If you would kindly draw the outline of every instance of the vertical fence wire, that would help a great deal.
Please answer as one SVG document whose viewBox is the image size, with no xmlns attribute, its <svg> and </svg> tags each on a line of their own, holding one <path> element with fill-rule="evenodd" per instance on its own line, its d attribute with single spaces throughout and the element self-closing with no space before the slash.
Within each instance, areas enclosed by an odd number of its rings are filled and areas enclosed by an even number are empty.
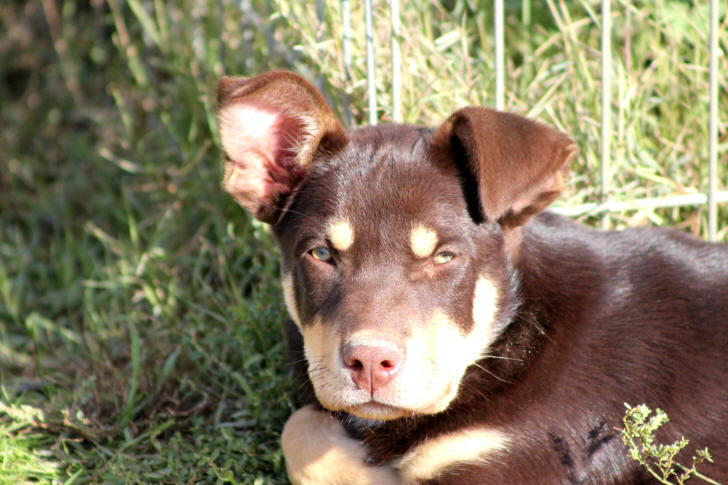
<svg viewBox="0 0 728 485">
<path fill-rule="evenodd" d="M 714 242 L 717 238 L 717 141 L 718 119 L 718 73 L 717 63 L 718 41 L 718 0 L 710 0 L 710 34 L 709 87 L 709 178 L 708 201 L 708 239 Z"/>
<path fill-rule="evenodd" d="M 504 110 L 504 5 L 503 0 L 494 0 L 494 24 L 495 46 L 495 106 L 497 110 Z"/>
<path fill-rule="evenodd" d="M 352 83 L 353 79 L 351 71 L 351 8 L 349 0 L 341 0 L 342 18 L 343 29 L 342 42 L 343 60 L 344 74 L 346 82 L 347 90 L 345 94 L 345 100 L 342 113 L 348 126 L 352 127 L 354 122 L 351 107 L 351 103 L 350 94 L 348 90 Z"/>
<path fill-rule="evenodd" d="M 324 39 L 325 29 L 325 0 L 316 0 L 316 10 L 317 20 L 319 24 L 316 37 L 318 42 L 320 42 Z"/>
<path fill-rule="evenodd" d="M 367 72 L 369 111 L 369 123 L 373 126 L 377 124 L 376 83 L 375 75 L 374 52 L 373 27 L 372 0 L 365 0 L 365 17 Z"/>
<path fill-rule="evenodd" d="M 602 30 L 601 33 L 601 74 L 602 88 L 601 97 L 601 134 L 600 147 L 601 151 L 600 164 L 600 193 L 602 202 L 606 202 L 609 191 L 609 173 L 610 151 L 611 129 L 611 66 L 612 62 L 611 51 L 611 23 L 610 0 L 602 0 L 601 5 Z M 605 211 L 602 216 L 602 227 L 607 228 L 609 223 L 609 219 L 608 215 Z"/>
<path fill-rule="evenodd" d="M 530 0 L 522 0 L 522 4 L 521 6 L 522 10 L 521 12 L 523 25 L 527 27 L 530 26 L 531 16 L 531 4 Z"/>
<path fill-rule="evenodd" d="M 392 79 L 392 120 L 395 122 L 402 122 L 401 95 L 401 57 L 399 41 L 400 35 L 400 23 L 399 0 L 390 0 L 391 30 L 392 70 L 393 68 Z"/>
</svg>

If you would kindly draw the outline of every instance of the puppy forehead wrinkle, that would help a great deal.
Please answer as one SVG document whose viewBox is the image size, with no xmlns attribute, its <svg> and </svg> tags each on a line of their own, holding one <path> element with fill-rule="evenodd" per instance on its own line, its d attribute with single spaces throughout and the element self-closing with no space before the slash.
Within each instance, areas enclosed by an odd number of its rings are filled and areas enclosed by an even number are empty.
<svg viewBox="0 0 728 485">
<path fill-rule="evenodd" d="M 410 243 L 413 253 L 420 258 L 425 258 L 432 255 L 439 241 L 437 232 L 431 228 L 421 223 L 417 223 L 413 225 L 410 234 Z"/>
<path fill-rule="evenodd" d="M 492 454 L 508 450 L 509 442 L 509 437 L 501 431 L 487 428 L 468 428 L 426 440 L 403 457 L 397 465 L 405 484 L 416 483 L 422 480 L 427 480 L 435 478 L 448 467 L 461 464 L 476 463 L 486 463 L 492 460 Z"/>
<path fill-rule="evenodd" d="M 338 218 L 330 221 L 327 225 L 327 236 L 332 245 L 339 251 L 345 251 L 351 247 L 354 241 L 354 230 L 348 219 L 344 218 Z"/>
</svg>

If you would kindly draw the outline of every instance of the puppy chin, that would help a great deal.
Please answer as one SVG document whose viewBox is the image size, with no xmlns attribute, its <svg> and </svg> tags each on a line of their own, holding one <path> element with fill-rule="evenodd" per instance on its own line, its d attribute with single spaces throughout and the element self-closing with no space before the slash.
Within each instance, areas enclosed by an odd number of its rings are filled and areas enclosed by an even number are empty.
<svg viewBox="0 0 728 485">
<path fill-rule="evenodd" d="M 387 421 L 407 417 L 413 417 L 419 415 L 427 415 L 436 414 L 446 410 L 454 398 L 456 394 L 457 387 L 450 384 L 446 388 L 444 393 L 438 398 L 424 405 L 411 408 L 407 407 L 400 407 L 393 405 L 372 401 L 343 407 L 343 410 L 350 414 L 366 420 Z"/>
<path fill-rule="evenodd" d="M 353 415 L 366 420 L 384 421 L 398 419 L 400 418 L 414 415 L 415 413 L 409 410 L 378 403 L 374 402 L 369 402 L 345 408 L 345 411 Z"/>
</svg>

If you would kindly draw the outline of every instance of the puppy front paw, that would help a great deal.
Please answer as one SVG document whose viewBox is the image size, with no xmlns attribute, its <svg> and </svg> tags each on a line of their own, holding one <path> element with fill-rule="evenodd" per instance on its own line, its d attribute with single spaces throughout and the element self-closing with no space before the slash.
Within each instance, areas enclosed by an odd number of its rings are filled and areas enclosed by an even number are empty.
<svg viewBox="0 0 728 485">
<path fill-rule="evenodd" d="M 328 413 L 317 409 L 310 405 L 295 411 L 285 424 L 281 440 L 288 476 L 293 485 L 399 485 L 401 482 L 395 469 L 388 466 L 375 466 L 366 464 L 367 452 L 360 442 L 348 436 L 342 425 Z"/>
</svg>

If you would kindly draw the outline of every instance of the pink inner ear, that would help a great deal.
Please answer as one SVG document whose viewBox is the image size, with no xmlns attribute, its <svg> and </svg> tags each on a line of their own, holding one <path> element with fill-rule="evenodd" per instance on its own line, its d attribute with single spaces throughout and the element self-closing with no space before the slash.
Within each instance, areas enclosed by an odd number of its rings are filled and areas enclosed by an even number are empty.
<svg viewBox="0 0 728 485">
<path fill-rule="evenodd" d="M 219 114 L 219 122 L 222 145 L 230 161 L 226 164 L 225 187 L 241 204 L 255 214 L 261 206 L 272 206 L 279 195 L 289 193 L 303 176 L 303 168 L 297 164 L 297 153 L 306 135 L 303 121 L 288 115 L 278 108 L 242 103 L 236 103 L 222 109 Z"/>
</svg>

